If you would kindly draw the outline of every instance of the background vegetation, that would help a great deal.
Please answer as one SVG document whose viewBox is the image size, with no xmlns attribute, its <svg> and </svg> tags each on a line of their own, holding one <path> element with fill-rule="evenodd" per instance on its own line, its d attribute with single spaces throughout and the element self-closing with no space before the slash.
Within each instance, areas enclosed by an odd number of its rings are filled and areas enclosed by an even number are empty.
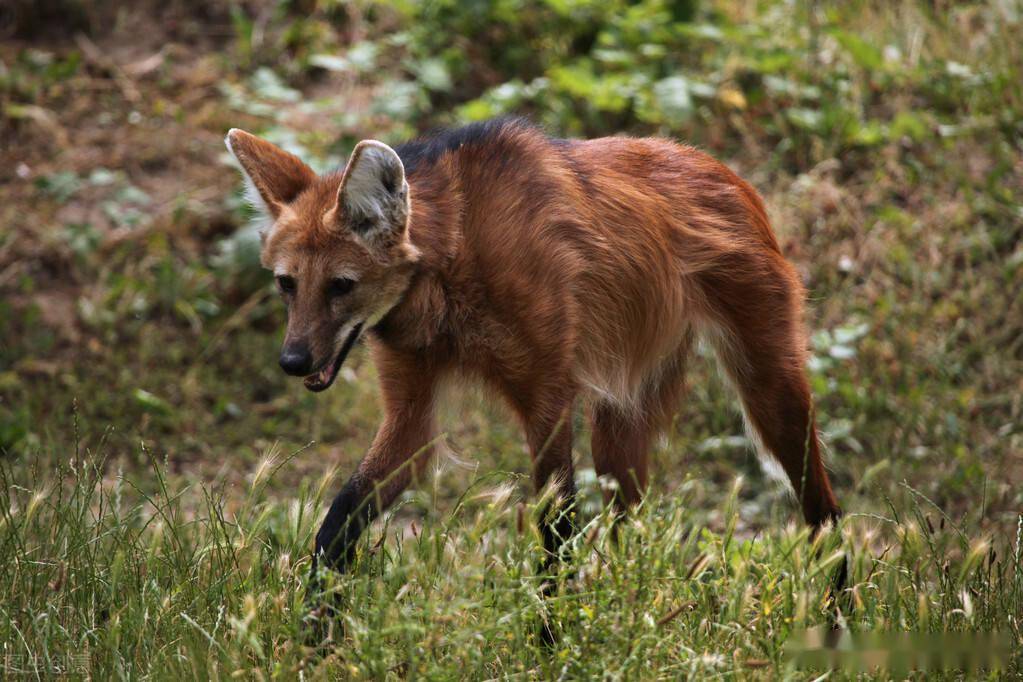
<svg viewBox="0 0 1023 682">
<path fill-rule="evenodd" d="M 0 658 L 4 671 L 167 677 L 189 676 L 556 677 L 802 676 L 782 648 L 793 631 L 827 623 L 826 578 L 842 548 L 851 555 L 851 587 L 840 599 L 841 621 L 852 630 L 1004 631 L 1017 647 L 999 674 L 1023 673 L 1023 567 L 1020 556 L 1023 497 L 1023 9 L 1019 2 L 824 2 L 676 0 L 445 0 L 342 3 L 334 0 L 143 1 L 13 0 L 0 9 Z M 811 552 L 786 494 L 759 473 L 732 400 L 707 361 L 699 363 L 675 427 L 658 449 L 652 496 L 616 539 L 608 535 L 581 417 L 576 449 L 588 521 L 549 615 L 563 635 L 550 651 L 531 637 L 542 609 L 532 568 L 538 550 L 523 439 L 505 412 L 473 393 L 452 395 L 442 418 L 451 453 L 366 537 L 357 572 L 336 584 L 350 608 L 326 648 L 306 646 L 303 598 L 311 535 L 331 495 L 362 455 L 379 418 L 373 366 L 356 351 L 335 388 L 314 397 L 275 367 L 284 311 L 275 300 L 221 138 L 233 125 L 258 132 L 325 168 L 337 165 L 363 136 L 396 142 L 421 130 L 509 112 L 525 113 L 559 135 L 658 134 L 684 139 L 717 154 L 764 193 L 777 230 L 811 292 L 812 378 L 834 483 L 850 518 Z"/>
</svg>

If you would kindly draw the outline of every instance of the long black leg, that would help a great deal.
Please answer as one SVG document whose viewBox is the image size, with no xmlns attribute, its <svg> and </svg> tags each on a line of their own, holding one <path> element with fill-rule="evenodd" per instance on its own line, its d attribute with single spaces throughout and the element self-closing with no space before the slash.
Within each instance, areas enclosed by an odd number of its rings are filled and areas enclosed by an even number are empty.
<svg viewBox="0 0 1023 682">
<path fill-rule="evenodd" d="M 315 549 L 313 559 L 313 572 L 315 576 L 321 561 L 324 566 L 344 574 L 354 559 L 355 549 L 358 539 L 379 513 L 377 502 L 373 493 L 373 486 L 362 474 L 356 473 L 346 483 L 333 501 L 315 538 Z"/>
<path fill-rule="evenodd" d="M 576 533 L 575 502 L 576 492 L 571 454 L 572 445 L 571 402 L 567 401 L 556 420 L 547 422 L 539 420 L 527 424 L 527 434 L 533 457 L 533 477 L 536 490 L 541 491 L 551 480 L 555 484 L 555 497 L 542 508 L 538 524 L 545 552 L 538 566 L 541 595 L 545 598 L 552 597 L 556 592 L 557 585 L 556 574 L 564 557 L 564 544 Z M 557 638 L 549 618 L 543 618 L 540 627 L 540 637 L 546 644 L 553 644 Z"/>
</svg>

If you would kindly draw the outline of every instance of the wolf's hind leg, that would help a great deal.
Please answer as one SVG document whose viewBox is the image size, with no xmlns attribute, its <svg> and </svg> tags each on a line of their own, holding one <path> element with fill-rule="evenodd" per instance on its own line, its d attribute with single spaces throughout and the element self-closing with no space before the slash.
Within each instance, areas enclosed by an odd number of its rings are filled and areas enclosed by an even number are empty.
<svg viewBox="0 0 1023 682">
<path fill-rule="evenodd" d="M 649 452 L 657 435 L 670 425 L 685 391 L 685 372 L 693 340 L 692 331 L 687 331 L 675 352 L 657 372 L 657 380 L 648 386 L 637 405 L 623 405 L 604 399 L 594 403 L 591 412 L 591 449 L 597 476 L 612 476 L 619 486 L 616 492 L 605 491 L 605 502 L 614 505 L 619 513 L 638 503 L 642 497 L 648 484 L 648 470 Z"/>
<path fill-rule="evenodd" d="M 549 486 L 553 487 L 553 497 L 542 507 L 538 523 L 544 546 L 544 555 L 538 567 L 538 573 L 541 578 L 540 593 L 545 598 L 552 596 L 558 587 L 554 577 L 563 558 L 565 542 L 576 533 L 574 470 L 572 460 L 572 417 L 574 391 L 569 388 L 571 382 L 551 382 L 547 389 L 528 402 L 511 401 L 523 422 L 532 460 L 534 486 L 538 493 Z M 542 641 L 549 645 L 557 641 L 556 628 L 545 613 L 539 624 L 539 635 Z M 516 394 L 523 397 L 529 394 L 523 390 Z M 549 386 L 564 387 L 556 390 Z"/>
<path fill-rule="evenodd" d="M 629 411 L 621 406 L 605 401 L 593 405 L 591 415 L 592 428 L 591 447 L 595 470 L 598 476 L 611 476 L 617 484 L 617 491 L 604 490 L 605 503 L 613 505 L 620 514 L 627 507 L 637 504 L 645 491 L 648 481 L 648 453 L 651 438 L 650 425 L 642 413 Z"/>
</svg>

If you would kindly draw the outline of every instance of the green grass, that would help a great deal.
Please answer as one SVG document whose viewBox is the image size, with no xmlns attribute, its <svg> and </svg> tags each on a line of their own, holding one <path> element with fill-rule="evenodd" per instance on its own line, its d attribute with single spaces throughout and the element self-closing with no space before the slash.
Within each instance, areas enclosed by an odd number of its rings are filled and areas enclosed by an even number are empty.
<svg viewBox="0 0 1023 682">
<path fill-rule="evenodd" d="M 80 452 L 58 465 L 50 457 L 19 473 L 2 463 L 3 542 L 0 546 L 0 632 L 6 655 L 34 673 L 179 679 L 183 677 L 350 677 L 539 678 L 761 676 L 806 677 L 783 651 L 791 632 L 830 624 L 830 576 L 846 552 L 850 570 L 849 590 L 839 597 L 839 623 L 853 631 L 1004 632 L 1019 642 L 1019 616 L 1023 611 L 1023 569 L 1018 538 L 987 538 L 952 523 L 920 496 L 907 510 L 851 515 L 838 530 L 809 541 L 807 530 L 790 524 L 757 534 L 738 534 L 739 483 L 710 510 L 714 523 L 691 506 L 703 484 L 689 479 L 669 495 L 653 495 L 613 533 L 595 481 L 582 476 L 583 528 L 572 543 L 556 596 L 543 603 L 534 567 L 542 550 L 532 519 L 542 500 L 523 500 L 519 477 L 500 473 L 474 477 L 449 510 L 410 520 L 407 507 L 432 507 L 429 480 L 364 537 L 353 573 L 326 578 L 342 609 L 320 646 L 311 646 L 305 590 L 311 540 L 331 476 L 304 485 L 287 501 L 268 495 L 274 479 L 300 455 L 268 452 L 246 486 L 230 487 L 171 476 L 156 458 L 134 475 L 108 468 L 98 453 Z M 540 617 L 549 618 L 562 637 L 549 649 L 535 637 Z M 1023 658 L 1016 649 L 1001 671 L 1010 676 L 1023 672 Z"/>
<path fill-rule="evenodd" d="M 1023 76 L 1019 3 L 847 2 L 523 0 L 355 3 L 297 1 L 133 3 L 113 21 L 78 0 L 23 5 L 0 54 L 0 279 L 0 664 L 99 677 L 359 676 L 364 677 L 809 677 L 782 654 L 794 631 L 827 623 L 826 592 L 838 549 L 850 557 L 850 589 L 838 596 L 842 624 L 851 631 L 1004 632 L 1023 650 L 1019 535 L 1023 502 Z M 540 546 L 532 521 L 540 502 L 528 489 L 529 460 L 519 428 L 477 388 L 453 393 L 440 410 L 446 452 L 363 542 L 358 566 L 333 586 L 346 606 L 330 647 L 307 648 L 305 581 L 313 535 L 327 503 L 368 447 L 380 418 L 374 367 L 359 348 L 332 390 L 314 397 L 276 367 L 284 314 L 258 261 L 235 169 L 223 163 L 223 132 L 241 125 L 301 152 L 321 169 L 340 162 L 359 138 L 397 141 L 419 130 L 506 112 L 529 114 L 557 135 L 659 134 L 694 142 L 733 166 L 763 194 L 782 245 L 807 284 L 812 383 L 829 469 L 847 519 L 812 550 L 789 496 L 759 473 L 732 396 L 706 358 L 697 358 L 678 418 L 654 453 L 651 497 L 611 538 L 590 463 L 587 424 L 577 410 L 575 450 L 584 524 L 548 613 L 563 637 L 552 651 L 532 639 L 542 610 L 534 567 Z M 87 26 L 116 69 L 85 54 L 73 34 Z M 1019 654 L 997 676 L 1022 675 Z"/>
</svg>

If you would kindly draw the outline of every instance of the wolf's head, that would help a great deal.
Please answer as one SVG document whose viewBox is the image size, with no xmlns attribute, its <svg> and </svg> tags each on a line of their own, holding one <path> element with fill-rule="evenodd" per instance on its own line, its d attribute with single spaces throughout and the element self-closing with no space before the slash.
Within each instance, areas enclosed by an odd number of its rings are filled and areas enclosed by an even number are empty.
<svg viewBox="0 0 1023 682">
<path fill-rule="evenodd" d="M 344 171 L 319 176 L 297 157 L 264 140 L 234 128 L 224 141 L 243 169 L 250 200 L 266 216 L 269 226 L 262 234 L 262 264 L 275 274 L 277 286 L 288 310 L 287 330 L 279 362 L 286 373 L 304 377 L 307 389 L 321 392 L 332 384 L 344 360 L 362 331 L 376 323 L 397 303 L 408 285 L 419 253 L 409 241 L 410 194 L 402 162 L 393 149 L 380 142 L 368 139 L 357 144 Z"/>
</svg>

